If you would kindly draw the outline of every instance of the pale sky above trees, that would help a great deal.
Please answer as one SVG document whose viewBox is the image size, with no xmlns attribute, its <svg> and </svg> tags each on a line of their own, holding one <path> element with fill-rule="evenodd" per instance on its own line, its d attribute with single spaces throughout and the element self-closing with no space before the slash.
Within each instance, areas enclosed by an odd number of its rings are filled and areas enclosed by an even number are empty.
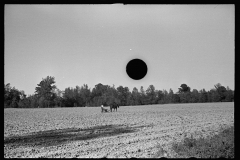
<svg viewBox="0 0 240 160">
<path fill-rule="evenodd" d="M 199 90 L 204 88 L 209 91 L 217 82 L 234 90 L 234 66 L 235 60 L 234 56 L 235 40 L 235 5 L 117 5 L 5 5 L 4 22 L 4 84 L 8 83 L 20 90 L 24 90 L 26 94 L 33 94 L 38 83 L 44 78 L 51 76 L 55 77 L 56 85 L 60 90 L 70 87 L 81 86 L 86 83 L 91 89 L 98 83 L 117 87 L 121 85 L 128 88 L 132 91 L 133 87 L 137 87 L 140 92 L 141 85 L 146 90 L 150 85 L 154 85 L 155 89 L 160 90 L 164 89 L 168 91 L 171 87 L 176 93 L 181 84 L 186 84 L 193 89 Z M 139 58 L 145 61 L 148 66 L 148 73 L 144 79 L 137 81 L 130 79 L 127 75 L 125 69 L 127 62 L 134 58 Z"/>
</svg>

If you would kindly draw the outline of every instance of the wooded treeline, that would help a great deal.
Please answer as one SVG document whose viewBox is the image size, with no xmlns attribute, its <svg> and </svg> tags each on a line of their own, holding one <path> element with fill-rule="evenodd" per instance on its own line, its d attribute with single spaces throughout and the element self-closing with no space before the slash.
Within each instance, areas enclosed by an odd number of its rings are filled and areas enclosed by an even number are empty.
<svg viewBox="0 0 240 160">
<path fill-rule="evenodd" d="M 109 106 L 109 104 L 115 102 L 121 106 L 142 105 L 158 104 L 177 103 L 194 103 L 217 102 L 230 102 L 234 101 L 234 91 L 227 87 L 222 86 L 220 83 L 217 84 L 209 91 L 202 89 L 199 91 L 196 89 L 191 90 L 191 88 L 183 83 L 175 94 L 171 88 L 169 91 L 165 90 L 157 90 L 153 85 L 149 85 L 149 86 L 146 90 L 141 86 L 139 91 L 135 86 L 131 92 L 128 87 L 118 86 L 120 87 L 115 88 L 115 86 L 104 85 L 100 83 L 96 85 L 93 89 L 90 89 L 86 83 L 82 87 L 77 86 L 74 88 L 67 87 L 64 91 L 59 90 L 55 85 L 55 77 L 48 76 L 39 83 L 35 89 L 35 94 L 26 96 L 24 92 L 19 90 L 14 87 L 12 88 L 9 83 L 4 86 L 4 108 L 36 108 L 59 107 L 84 107 L 99 106 L 103 104 L 105 106 Z"/>
</svg>

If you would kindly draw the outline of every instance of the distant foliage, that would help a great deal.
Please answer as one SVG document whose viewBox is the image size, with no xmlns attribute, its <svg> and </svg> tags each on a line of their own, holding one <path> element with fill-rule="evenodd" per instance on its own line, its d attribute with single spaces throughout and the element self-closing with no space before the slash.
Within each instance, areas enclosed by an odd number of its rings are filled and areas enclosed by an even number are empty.
<svg viewBox="0 0 240 160">
<path fill-rule="evenodd" d="M 230 102 L 234 101 L 234 91 L 227 87 L 222 86 L 220 83 L 216 84 L 209 92 L 204 89 L 198 90 L 194 88 L 191 92 L 191 88 L 185 84 L 181 84 L 177 91 L 175 94 L 171 88 L 169 91 L 165 90 L 157 90 L 153 85 L 149 85 L 146 91 L 144 89 L 142 85 L 139 91 L 135 86 L 131 92 L 128 87 L 118 86 L 120 87 L 115 88 L 115 86 L 104 85 L 100 83 L 96 85 L 93 89 L 90 89 L 87 84 L 83 84 L 81 87 L 77 86 L 74 88 L 67 87 L 64 91 L 59 90 L 55 85 L 55 77 L 48 76 L 40 82 L 35 89 L 35 94 L 27 96 L 24 93 L 24 91 L 20 91 L 10 86 L 10 83 L 4 85 L 4 108 L 34 108 L 57 107 L 91 107 L 105 105 L 103 106 L 108 106 L 113 103 L 116 103 L 120 106 L 148 105 L 155 104 L 182 103 L 195 103 L 218 102 Z"/>
<path fill-rule="evenodd" d="M 55 95 L 56 94 L 52 91 L 57 87 L 54 85 L 53 85 L 55 82 L 55 78 L 50 76 L 48 76 L 44 79 L 42 79 L 42 80 L 38 85 L 37 83 L 38 87 L 35 88 L 36 91 L 35 92 L 38 98 L 39 102 L 39 106 L 42 108 L 48 107 L 52 107 L 52 103 L 54 99 Z"/>
<path fill-rule="evenodd" d="M 23 98 L 25 95 L 23 91 L 19 91 L 17 88 L 16 90 L 14 86 L 13 89 L 10 85 L 10 83 L 9 83 L 5 85 L 4 86 L 4 108 L 19 108 L 19 103 L 22 97 Z"/>
</svg>

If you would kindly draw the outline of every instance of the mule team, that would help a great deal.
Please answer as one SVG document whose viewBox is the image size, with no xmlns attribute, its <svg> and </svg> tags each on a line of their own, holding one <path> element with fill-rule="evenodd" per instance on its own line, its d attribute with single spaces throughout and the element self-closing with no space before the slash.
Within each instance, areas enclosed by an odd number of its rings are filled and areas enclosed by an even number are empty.
<svg viewBox="0 0 240 160">
<path fill-rule="evenodd" d="M 115 103 L 110 104 L 110 110 L 112 113 L 112 109 L 114 111 L 117 111 L 117 108 L 119 108 L 119 105 L 118 104 L 114 102 Z M 101 112 L 108 112 L 110 111 L 102 106 L 104 105 L 101 105 Z"/>
</svg>

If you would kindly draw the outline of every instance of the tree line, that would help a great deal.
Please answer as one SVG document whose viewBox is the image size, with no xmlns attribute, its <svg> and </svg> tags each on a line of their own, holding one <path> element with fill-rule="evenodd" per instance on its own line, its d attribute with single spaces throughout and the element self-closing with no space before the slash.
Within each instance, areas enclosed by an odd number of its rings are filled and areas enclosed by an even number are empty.
<svg viewBox="0 0 240 160">
<path fill-rule="evenodd" d="M 98 106 L 102 105 L 107 106 L 114 102 L 122 106 L 147 105 L 156 104 L 179 103 L 194 103 L 217 102 L 230 102 L 234 101 L 234 91 L 228 87 L 224 87 L 218 82 L 209 92 L 204 89 L 199 90 L 195 89 L 191 90 L 191 88 L 185 84 L 181 84 L 176 93 L 174 93 L 171 87 L 169 91 L 165 90 L 157 90 L 153 85 L 149 85 L 149 86 L 145 91 L 142 85 L 139 91 L 135 86 L 131 92 L 128 87 L 118 86 L 120 87 L 115 88 L 115 86 L 104 85 L 100 83 L 96 85 L 93 89 L 90 89 L 87 84 L 83 84 L 81 87 L 77 86 L 74 88 L 69 87 L 62 91 L 57 88 L 55 84 L 55 77 L 48 76 L 42 79 L 35 89 L 35 93 L 31 95 L 26 96 L 24 92 L 10 86 L 10 83 L 4 85 L 4 108 L 38 108 L 61 107 L 91 107 Z"/>
</svg>

